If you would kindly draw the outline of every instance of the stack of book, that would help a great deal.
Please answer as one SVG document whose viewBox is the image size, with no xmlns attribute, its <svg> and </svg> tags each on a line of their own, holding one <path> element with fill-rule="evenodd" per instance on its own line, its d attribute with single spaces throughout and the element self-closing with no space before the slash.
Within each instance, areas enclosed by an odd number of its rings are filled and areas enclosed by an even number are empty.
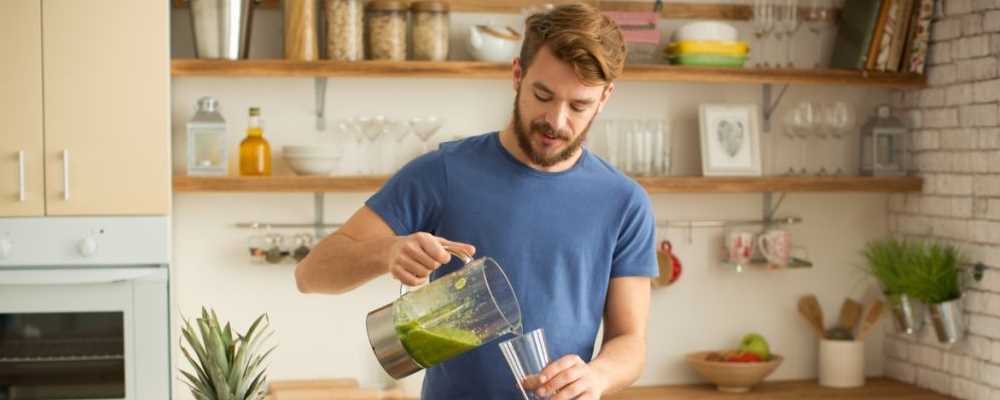
<svg viewBox="0 0 1000 400">
<path fill-rule="evenodd" d="M 838 23 L 839 28 L 831 62 L 831 68 L 903 72 L 923 74 L 926 62 L 930 23 L 934 10 L 935 0 L 846 0 L 841 11 Z"/>
</svg>

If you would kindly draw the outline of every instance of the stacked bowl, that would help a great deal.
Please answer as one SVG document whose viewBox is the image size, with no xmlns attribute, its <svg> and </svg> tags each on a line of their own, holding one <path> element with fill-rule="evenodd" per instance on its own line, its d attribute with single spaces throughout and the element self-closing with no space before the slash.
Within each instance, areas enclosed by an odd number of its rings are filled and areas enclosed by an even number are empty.
<svg viewBox="0 0 1000 400">
<path fill-rule="evenodd" d="M 664 55 L 669 63 L 679 65 L 707 66 L 716 67 L 742 67 L 746 60 L 749 48 L 746 42 L 739 41 L 737 30 L 729 24 L 713 21 L 701 21 L 687 24 L 677 30 L 674 35 L 674 39 L 664 50 Z"/>
<path fill-rule="evenodd" d="M 292 170 L 299 175 L 330 175 L 335 169 L 338 161 L 340 157 L 336 147 L 332 146 L 283 146 L 283 158 Z"/>
</svg>

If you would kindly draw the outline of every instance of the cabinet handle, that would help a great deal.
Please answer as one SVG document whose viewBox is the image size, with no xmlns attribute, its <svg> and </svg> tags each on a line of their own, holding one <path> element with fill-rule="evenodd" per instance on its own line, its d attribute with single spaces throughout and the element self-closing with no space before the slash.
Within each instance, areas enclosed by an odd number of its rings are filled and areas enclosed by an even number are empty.
<svg viewBox="0 0 1000 400">
<path fill-rule="evenodd" d="M 69 151 L 65 149 L 62 151 L 63 161 L 63 178 L 64 200 L 68 201 L 70 197 L 69 174 Z"/>
<path fill-rule="evenodd" d="M 25 202 L 25 182 L 24 159 L 24 151 L 19 149 L 18 154 L 18 173 L 19 181 L 18 202 Z"/>
</svg>

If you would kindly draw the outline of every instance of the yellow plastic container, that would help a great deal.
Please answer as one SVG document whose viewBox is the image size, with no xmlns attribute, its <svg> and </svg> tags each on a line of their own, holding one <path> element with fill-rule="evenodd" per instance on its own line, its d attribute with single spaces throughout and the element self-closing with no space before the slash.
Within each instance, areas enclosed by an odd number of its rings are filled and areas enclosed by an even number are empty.
<svg viewBox="0 0 1000 400">
<path fill-rule="evenodd" d="M 675 55 L 694 54 L 711 54 L 731 56 L 745 56 L 748 52 L 749 48 L 746 42 L 712 41 L 694 41 L 682 40 L 669 43 L 665 50 L 669 54 Z"/>
</svg>

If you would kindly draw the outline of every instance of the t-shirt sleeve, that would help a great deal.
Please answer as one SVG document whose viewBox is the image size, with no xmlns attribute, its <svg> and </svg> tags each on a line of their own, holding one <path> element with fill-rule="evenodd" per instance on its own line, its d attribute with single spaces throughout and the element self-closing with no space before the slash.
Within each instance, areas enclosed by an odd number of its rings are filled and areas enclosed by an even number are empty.
<svg viewBox="0 0 1000 400">
<path fill-rule="evenodd" d="M 407 164 L 386 182 L 383 187 L 366 201 L 365 205 L 381 217 L 393 230 L 398 235 L 406 235 L 418 232 L 433 232 L 443 210 L 447 185 L 443 154 L 439 151 L 433 151 L 417 158 Z"/>
<path fill-rule="evenodd" d="M 612 260 L 611 277 L 642 276 L 654 277 L 658 276 L 658 270 L 655 249 L 655 218 L 649 198 L 641 188 L 635 187 L 627 205 L 620 228 Z"/>
</svg>

